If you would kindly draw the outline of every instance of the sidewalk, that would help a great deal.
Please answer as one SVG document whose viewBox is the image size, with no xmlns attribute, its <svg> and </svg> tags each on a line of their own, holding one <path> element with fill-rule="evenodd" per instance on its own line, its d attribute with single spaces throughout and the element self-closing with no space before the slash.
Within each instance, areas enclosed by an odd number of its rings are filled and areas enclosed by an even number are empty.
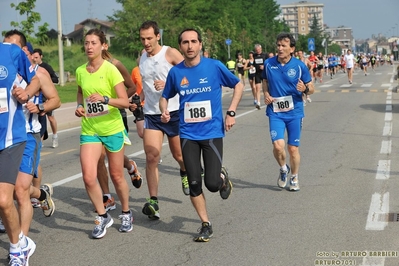
<svg viewBox="0 0 399 266">
<path fill-rule="evenodd" d="M 72 102 L 68 103 L 62 103 L 60 108 L 56 109 L 54 112 L 55 117 L 57 122 L 58 130 L 59 131 L 80 126 L 81 122 L 81 118 L 75 116 L 76 102 Z M 48 121 L 47 124 L 48 132 L 51 133 L 51 129 L 50 124 Z"/>
</svg>

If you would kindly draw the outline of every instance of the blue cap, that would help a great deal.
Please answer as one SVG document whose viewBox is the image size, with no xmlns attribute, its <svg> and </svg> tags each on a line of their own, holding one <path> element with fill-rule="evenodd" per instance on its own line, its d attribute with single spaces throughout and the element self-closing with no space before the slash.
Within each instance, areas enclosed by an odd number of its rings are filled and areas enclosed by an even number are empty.
<svg viewBox="0 0 399 266">
<path fill-rule="evenodd" d="M 26 44 L 26 48 L 27 47 L 29 52 L 32 54 L 33 54 L 33 47 L 31 43 L 29 42 L 27 42 Z"/>
</svg>

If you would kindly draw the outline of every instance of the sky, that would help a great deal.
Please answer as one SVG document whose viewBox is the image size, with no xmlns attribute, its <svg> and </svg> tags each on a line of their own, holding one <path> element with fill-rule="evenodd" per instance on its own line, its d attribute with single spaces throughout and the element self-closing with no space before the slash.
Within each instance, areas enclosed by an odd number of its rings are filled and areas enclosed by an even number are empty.
<svg viewBox="0 0 399 266">
<path fill-rule="evenodd" d="M 352 28 L 355 39 L 364 39 L 371 38 L 372 34 L 376 35 L 381 34 L 388 37 L 395 36 L 399 36 L 399 0 L 314 0 L 309 2 L 321 3 L 324 4 L 324 23 L 331 27 L 343 26 Z M 112 0 L 60 0 L 61 4 L 62 32 L 67 34 L 73 31 L 74 25 L 79 23 L 90 17 L 106 20 L 107 16 L 111 16 L 115 10 L 121 10 L 121 5 Z M 50 24 L 49 29 L 53 28 L 57 30 L 57 13 L 56 4 L 57 0 L 37 0 L 35 11 L 41 14 L 42 21 L 37 25 L 41 25 L 45 22 Z M 11 2 L 16 4 L 22 0 L 0 0 L 0 32 L 11 29 L 10 22 L 25 20 L 27 17 L 21 17 L 15 10 L 10 7 Z M 276 0 L 277 3 L 281 5 L 294 3 L 300 0 Z"/>
</svg>

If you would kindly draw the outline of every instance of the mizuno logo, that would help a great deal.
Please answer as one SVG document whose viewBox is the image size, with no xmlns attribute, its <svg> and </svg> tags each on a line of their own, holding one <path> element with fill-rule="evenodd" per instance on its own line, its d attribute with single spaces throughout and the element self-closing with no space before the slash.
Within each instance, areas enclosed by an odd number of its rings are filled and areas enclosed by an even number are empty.
<svg viewBox="0 0 399 266">
<path fill-rule="evenodd" d="M 200 84 L 204 83 L 208 83 L 207 78 L 207 77 L 203 78 L 200 78 L 199 81 Z"/>
</svg>

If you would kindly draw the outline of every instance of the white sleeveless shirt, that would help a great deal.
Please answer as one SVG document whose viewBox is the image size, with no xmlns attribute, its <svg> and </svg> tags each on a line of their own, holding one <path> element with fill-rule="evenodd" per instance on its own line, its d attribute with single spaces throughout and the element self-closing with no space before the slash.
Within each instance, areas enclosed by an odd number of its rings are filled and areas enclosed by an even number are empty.
<svg viewBox="0 0 399 266">
<path fill-rule="evenodd" d="M 166 59 L 165 55 L 167 50 L 170 46 L 162 46 L 162 49 L 155 56 L 148 57 L 146 52 L 141 56 L 139 65 L 140 73 L 142 78 L 143 90 L 145 98 L 145 102 L 143 110 L 144 114 L 152 115 L 157 114 L 161 114 L 159 107 L 159 101 L 162 95 L 163 90 L 159 91 L 155 90 L 154 84 L 154 80 L 161 80 L 166 81 L 167 76 L 169 72 L 173 65 L 169 63 Z M 175 111 L 179 109 L 179 97 L 177 93 L 176 96 L 168 100 L 168 111 Z"/>
<path fill-rule="evenodd" d="M 34 113 L 30 113 L 28 109 L 26 108 L 26 104 L 23 104 L 23 112 L 25 117 L 26 123 L 26 132 L 29 133 L 40 133 L 41 127 L 41 125 L 38 119 L 38 114 Z M 40 102 L 40 94 L 38 95 L 33 95 L 29 100 L 29 102 L 33 102 L 35 104 L 39 104 Z M 20 77 L 20 85 L 24 90 L 28 85 L 25 80 Z M 38 66 L 40 65 L 35 65 L 34 70 L 37 71 Z"/>
</svg>

